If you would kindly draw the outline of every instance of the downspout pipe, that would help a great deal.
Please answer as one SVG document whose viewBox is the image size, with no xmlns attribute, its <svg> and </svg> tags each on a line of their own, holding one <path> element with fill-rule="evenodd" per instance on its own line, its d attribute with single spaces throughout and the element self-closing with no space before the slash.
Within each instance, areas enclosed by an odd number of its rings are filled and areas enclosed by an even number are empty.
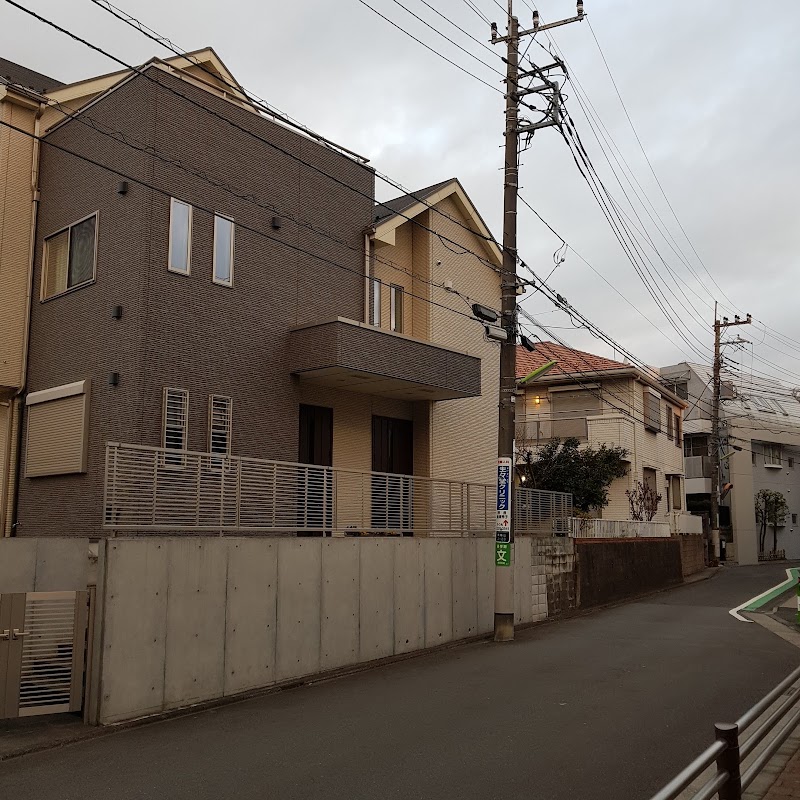
<svg viewBox="0 0 800 800">
<path fill-rule="evenodd" d="M 371 235 L 368 230 L 364 235 L 365 273 L 364 306 L 364 324 L 370 324 L 370 277 L 371 255 Z"/>
<path fill-rule="evenodd" d="M 18 390 L 14 394 L 10 415 L 14 413 L 16 405 L 17 423 L 16 459 L 10 520 L 12 521 L 9 529 L 3 531 L 6 537 L 16 535 L 18 524 L 17 519 L 23 443 L 24 404 L 22 399 L 27 387 L 28 358 L 29 352 L 31 311 L 33 292 L 33 278 L 38 217 L 38 211 L 40 199 L 39 186 L 41 119 L 44 112 L 44 105 L 40 104 L 35 116 L 31 177 L 32 207 L 30 231 L 28 278 L 26 292 L 26 310 L 23 345 L 23 353 Z"/>
</svg>

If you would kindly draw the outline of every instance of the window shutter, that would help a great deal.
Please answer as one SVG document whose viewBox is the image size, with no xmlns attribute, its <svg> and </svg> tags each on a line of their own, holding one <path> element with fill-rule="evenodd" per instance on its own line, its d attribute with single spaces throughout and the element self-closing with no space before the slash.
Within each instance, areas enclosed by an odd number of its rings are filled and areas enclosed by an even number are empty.
<svg viewBox="0 0 800 800">
<path fill-rule="evenodd" d="M 89 408 L 89 381 L 80 382 L 29 394 L 25 402 L 28 408 L 25 473 L 26 477 L 34 477 L 82 473 L 87 471 L 88 420 Z"/>
<path fill-rule="evenodd" d="M 209 444 L 211 454 L 229 456 L 231 445 L 232 413 L 232 402 L 231 398 L 216 395 L 212 395 L 210 401 L 210 421 Z"/>
<path fill-rule="evenodd" d="M 580 438 L 587 438 L 588 434 L 587 421 L 587 416 L 600 414 L 602 407 L 599 393 L 594 394 L 588 391 L 570 391 L 566 392 L 553 392 L 550 398 L 552 413 L 552 433 L 554 437 L 561 438 L 575 437 Z"/>
<path fill-rule="evenodd" d="M 653 432 L 657 432 L 661 430 L 661 402 L 659 397 L 651 392 L 646 386 L 643 390 L 643 399 L 644 421 L 645 428 Z"/>
</svg>

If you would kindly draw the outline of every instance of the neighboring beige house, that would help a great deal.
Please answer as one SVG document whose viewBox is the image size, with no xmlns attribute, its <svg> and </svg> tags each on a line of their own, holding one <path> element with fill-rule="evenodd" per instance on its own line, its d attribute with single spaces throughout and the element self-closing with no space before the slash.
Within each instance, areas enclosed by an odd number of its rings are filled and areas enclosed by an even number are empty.
<svg viewBox="0 0 800 800">
<path fill-rule="evenodd" d="M 0 128 L 0 207 L 0 536 L 9 535 L 13 511 L 21 413 L 26 369 L 28 319 L 30 304 L 32 251 L 36 224 L 36 173 L 39 150 L 35 137 L 40 132 L 43 104 L 42 92 L 62 86 L 59 82 L 40 74 L 0 59 L 0 120 L 4 123 Z"/>
<path fill-rule="evenodd" d="M 548 342 L 536 344 L 534 352 L 517 347 L 517 379 L 521 380 L 532 371 L 550 361 L 555 361 L 556 365 L 540 377 L 525 384 L 521 395 L 517 399 L 516 445 L 518 451 L 534 450 L 552 439 L 574 437 L 592 447 L 604 444 L 625 447 L 630 467 L 628 475 L 613 482 L 609 490 L 609 504 L 599 512 L 602 519 L 629 520 L 630 510 L 626 490 L 633 488 L 637 481 L 652 485 L 663 497 L 654 521 L 669 523 L 673 532 L 686 532 L 684 479 L 683 475 L 682 418 L 686 403 L 651 375 L 631 365 Z"/>
</svg>

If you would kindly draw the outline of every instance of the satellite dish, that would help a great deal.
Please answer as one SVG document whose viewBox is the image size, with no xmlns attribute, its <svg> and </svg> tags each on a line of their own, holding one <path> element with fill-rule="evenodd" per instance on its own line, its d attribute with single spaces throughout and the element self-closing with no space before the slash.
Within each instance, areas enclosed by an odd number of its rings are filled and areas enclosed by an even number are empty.
<svg viewBox="0 0 800 800">
<path fill-rule="evenodd" d="M 799 403 L 800 401 L 800 388 L 794 388 L 792 391 L 792 395 Z"/>
</svg>

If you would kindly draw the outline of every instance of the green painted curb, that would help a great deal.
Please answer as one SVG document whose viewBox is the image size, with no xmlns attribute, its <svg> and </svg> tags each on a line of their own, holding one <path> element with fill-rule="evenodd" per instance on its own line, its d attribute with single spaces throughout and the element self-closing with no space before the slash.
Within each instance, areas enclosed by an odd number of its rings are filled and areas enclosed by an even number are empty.
<svg viewBox="0 0 800 800">
<path fill-rule="evenodd" d="M 780 584 L 774 587 L 766 593 L 758 598 L 743 609 L 745 611 L 755 611 L 774 600 L 781 595 L 785 593 L 790 589 L 798 585 L 800 570 L 799 568 L 791 568 L 790 571 L 792 577 L 788 578 Z"/>
</svg>

